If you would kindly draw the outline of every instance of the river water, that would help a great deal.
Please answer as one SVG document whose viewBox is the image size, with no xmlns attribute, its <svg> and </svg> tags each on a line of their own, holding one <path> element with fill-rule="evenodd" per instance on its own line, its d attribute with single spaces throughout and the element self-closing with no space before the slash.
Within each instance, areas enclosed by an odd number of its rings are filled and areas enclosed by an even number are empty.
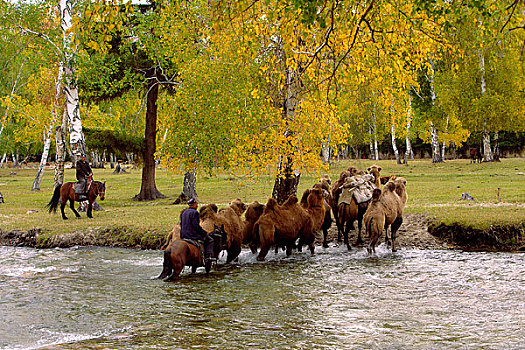
<svg viewBox="0 0 525 350">
<path fill-rule="evenodd" d="M 217 267 L 208 275 L 201 268 L 193 275 L 187 268 L 176 282 L 166 282 L 150 279 L 161 272 L 162 252 L 107 248 L 82 248 L 39 250 L 27 248 L 0 247 L 0 349 L 370 349 L 525 349 L 525 253 L 467 253 L 458 251 L 402 250 L 393 255 L 380 245 L 377 257 L 369 258 L 364 250 L 347 251 L 342 247 L 317 248 L 315 257 L 305 252 L 286 258 L 283 252 L 269 254 L 266 262 L 256 262 L 254 254 L 243 250 L 237 264 L 226 265 L 222 256 Z"/>
</svg>

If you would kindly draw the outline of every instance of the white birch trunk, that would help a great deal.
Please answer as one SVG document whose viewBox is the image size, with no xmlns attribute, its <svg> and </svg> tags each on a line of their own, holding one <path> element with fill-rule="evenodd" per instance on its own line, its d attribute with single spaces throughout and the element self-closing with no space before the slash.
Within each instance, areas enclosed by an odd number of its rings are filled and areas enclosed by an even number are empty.
<svg viewBox="0 0 525 350">
<path fill-rule="evenodd" d="M 326 145 L 323 145 L 321 150 L 322 158 L 323 162 L 327 164 L 329 164 L 330 160 L 330 146 Z"/>
<path fill-rule="evenodd" d="M 483 153 L 485 162 L 492 162 L 492 155 L 490 139 L 490 133 L 487 127 L 487 123 L 484 121 L 483 132 Z M 485 66 L 485 61 L 484 52 L 482 48 L 479 53 L 480 63 L 481 87 L 481 95 L 483 96 L 486 92 Z"/>
<path fill-rule="evenodd" d="M 396 142 L 395 122 L 393 105 L 394 101 L 394 99 L 392 95 L 391 108 L 390 106 L 391 119 L 392 123 L 391 124 L 391 136 L 392 146 L 396 159 L 397 164 L 401 164 L 399 153 Z"/>
<path fill-rule="evenodd" d="M 441 157 L 440 151 L 439 140 L 439 131 L 435 126 L 432 120 L 430 122 L 431 135 L 432 163 L 438 163 L 444 161 Z M 431 100 L 432 107 L 436 106 L 435 105 L 436 96 L 434 86 L 434 73 L 433 62 L 431 59 L 431 72 L 429 80 L 430 84 Z"/>
<path fill-rule="evenodd" d="M 55 170 L 54 185 L 55 189 L 58 185 L 62 185 L 64 182 L 64 166 L 66 150 L 66 138 L 67 116 L 65 109 L 62 116 L 62 121 L 61 125 L 56 127 L 55 134 L 56 155 L 55 164 Z"/>
<path fill-rule="evenodd" d="M 412 119 L 411 114 L 411 99 L 409 95 L 408 106 L 407 114 L 406 133 L 406 150 L 404 160 L 404 164 L 408 164 L 408 158 L 409 158 L 413 160 L 414 158 L 413 151 L 411 145 L 410 137 L 411 119 Z"/>
<path fill-rule="evenodd" d="M 441 152 L 441 157 L 444 162 L 445 158 L 446 146 L 446 140 L 443 140 L 443 142 Z M 449 118 L 448 114 L 447 116 L 445 132 L 448 133 Z"/>
<path fill-rule="evenodd" d="M 63 34 L 63 40 L 65 61 L 64 66 L 64 91 L 66 102 L 66 112 L 69 123 L 70 145 L 72 152 L 75 155 L 80 152 L 85 153 L 85 143 L 80 116 L 79 102 L 77 85 L 75 51 L 73 47 L 71 27 L 72 29 L 72 19 L 73 7 L 72 0 L 59 0 L 59 8 L 61 16 L 61 27 Z"/>
<path fill-rule="evenodd" d="M 5 161 L 6 161 L 7 157 L 7 153 L 4 153 L 2 158 L 0 162 L 0 168 L 2 168 Z"/>
</svg>

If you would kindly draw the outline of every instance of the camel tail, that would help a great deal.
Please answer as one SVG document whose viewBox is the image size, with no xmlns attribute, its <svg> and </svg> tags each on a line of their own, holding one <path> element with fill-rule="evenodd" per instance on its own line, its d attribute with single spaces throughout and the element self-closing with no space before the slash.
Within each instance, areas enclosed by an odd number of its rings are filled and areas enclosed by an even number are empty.
<svg viewBox="0 0 525 350">
<path fill-rule="evenodd" d="M 54 212 L 56 212 L 56 210 L 60 200 L 60 190 L 62 186 L 62 184 L 58 184 L 55 189 L 52 197 L 48 204 L 47 203 L 46 207 L 49 208 L 49 213 Z"/>
</svg>

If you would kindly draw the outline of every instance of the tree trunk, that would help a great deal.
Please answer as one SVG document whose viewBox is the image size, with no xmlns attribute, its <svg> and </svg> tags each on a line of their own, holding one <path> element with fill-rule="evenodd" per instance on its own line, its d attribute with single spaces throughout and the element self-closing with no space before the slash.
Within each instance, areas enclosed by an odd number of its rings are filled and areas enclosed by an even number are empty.
<svg viewBox="0 0 525 350">
<path fill-rule="evenodd" d="M 495 131 L 494 136 L 494 145 L 493 160 L 498 162 L 500 161 L 500 157 L 499 138 L 499 132 L 497 131 Z"/>
<path fill-rule="evenodd" d="M 411 145 L 410 137 L 411 119 L 412 119 L 411 114 L 411 101 L 409 96 L 409 104 L 407 114 L 406 135 L 406 150 L 404 158 L 404 164 L 408 164 L 408 160 L 409 158 L 413 160 L 414 156 L 413 151 Z"/>
<path fill-rule="evenodd" d="M 490 133 L 487 127 L 487 124 L 485 120 L 483 128 L 483 153 L 485 162 L 489 162 L 493 161 L 491 148 L 490 141 Z M 483 48 L 479 51 L 480 64 L 481 86 L 481 96 L 483 96 L 486 92 L 485 67 L 485 60 Z"/>
<path fill-rule="evenodd" d="M 85 143 L 80 116 L 76 69 L 76 49 L 73 49 L 74 44 L 72 38 L 73 33 L 72 29 L 72 21 L 73 5 L 71 0 L 59 0 L 59 8 L 61 16 L 61 27 L 63 35 L 64 57 L 65 55 L 64 70 L 64 89 L 66 104 L 66 111 L 69 123 L 70 141 L 70 145 L 73 154 L 81 153 L 85 153 Z"/>
<path fill-rule="evenodd" d="M 431 132 L 431 138 L 432 158 L 432 163 L 438 163 L 443 162 L 440 152 L 439 137 L 437 128 L 435 128 L 433 123 L 431 120 L 430 124 Z"/>
<path fill-rule="evenodd" d="M 66 150 L 66 139 L 67 117 L 67 113 L 64 111 L 61 125 L 56 127 L 55 132 L 56 155 L 55 162 L 55 167 L 54 188 L 64 183 L 64 166 Z"/>
<path fill-rule="evenodd" d="M 183 194 L 189 199 L 194 198 L 198 200 L 198 197 L 196 187 L 197 181 L 196 174 L 195 170 L 191 172 L 186 172 L 184 176 L 183 185 Z"/>
<path fill-rule="evenodd" d="M 282 155 L 278 167 L 278 172 L 276 176 L 272 193 L 272 197 L 281 205 L 291 194 L 296 194 L 300 177 L 299 173 L 293 172 L 294 157 L 293 153 Z M 292 120 L 300 100 L 301 90 L 301 82 L 296 74 L 292 70 L 286 69 L 286 78 L 285 91 L 283 91 L 282 117 L 287 126 Z M 279 60 L 286 62 L 284 51 L 280 51 Z M 287 127 L 284 136 L 293 136 L 291 131 Z"/>
<path fill-rule="evenodd" d="M 396 142 L 395 131 L 395 124 L 393 120 L 392 119 L 391 132 L 391 137 L 393 150 L 395 155 L 397 164 L 402 164 L 400 158 L 399 153 Z"/>
<path fill-rule="evenodd" d="M 277 176 L 275 180 L 273 189 L 272 193 L 272 197 L 277 200 L 277 201 L 281 206 L 291 194 L 296 195 L 299 182 L 300 178 L 300 174 L 298 173 L 294 174 L 290 172 L 286 172 L 284 177 Z"/>
<path fill-rule="evenodd" d="M 2 168 L 5 161 L 6 161 L 7 157 L 7 153 L 4 152 L 3 156 L 0 162 L 0 168 Z"/>
<path fill-rule="evenodd" d="M 321 154 L 323 162 L 327 164 L 331 163 L 330 162 L 330 159 L 331 149 L 329 145 L 323 145 L 321 150 Z"/>
<path fill-rule="evenodd" d="M 48 135 L 47 135 L 45 140 L 42 154 L 41 159 L 38 170 L 33 183 L 31 191 L 40 191 L 40 186 L 44 171 L 45 164 L 47 163 L 47 160 L 51 143 L 51 140 L 50 133 L 48 130 Z M 50 131 L 52 128 L 52 126 L 50 126 Z"/>
<path fill-rule="evenodd" d="M 484 126 L 483 135 L 483 148 L 484 162 L 491 162 L 493 161 L 492 154 L 490 138 L 490 132 Z"/>
<path fill-rule="evenodd" d="M 155 180 L 155 161 L 154 154 L 156 150 L 157 116 L 157 104 L 159 88 L 156 77 L 156 69 L 152 68 L 148 72 L 147 76 L 148 80 L 147 104 L 145 130 L 145 146 L 143 155 L 144 165 L 142 173 L 142 181 L 140 193 L 133 198 L 141 201 L 146 200 L 154 200 L 158 198 L 165 198 L 166 196 L 159 192 L 156 187 Z"/>
</svg>

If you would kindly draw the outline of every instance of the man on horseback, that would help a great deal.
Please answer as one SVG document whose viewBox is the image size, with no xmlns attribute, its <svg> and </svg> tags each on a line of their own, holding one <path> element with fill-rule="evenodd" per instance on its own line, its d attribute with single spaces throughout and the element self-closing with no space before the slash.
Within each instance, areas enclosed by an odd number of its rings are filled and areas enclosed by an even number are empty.
<svg viewBox="0 0 525 350">
<path fill-rule="evenodd" d="M 86 184 L 87 186 L 91 182 L 93 173 L 86 159 L 86 155 L 83 153 L 79 153 L 78 155 L 81 159 L 77 159 L 76 166 L 76 176 L 78 183 L 75 189 L 75 193 L 79 195 L 79 201 L 83 201 L 87 200 L 86 192 L 87 188 Z"/>
<path fill-rule="evenodd" d="M 181 230 L 180 235 L 181 239 L 186 239 L 195 240 L 203 244 L 205 248 L 205 265 L 211 267 L 213 256 L 213 239 L 200 225 L 200 216 L 197 210 L 198 202 L 194 197 L 186 203 L 190 206 L 181 214 Z"/>
</svg>

